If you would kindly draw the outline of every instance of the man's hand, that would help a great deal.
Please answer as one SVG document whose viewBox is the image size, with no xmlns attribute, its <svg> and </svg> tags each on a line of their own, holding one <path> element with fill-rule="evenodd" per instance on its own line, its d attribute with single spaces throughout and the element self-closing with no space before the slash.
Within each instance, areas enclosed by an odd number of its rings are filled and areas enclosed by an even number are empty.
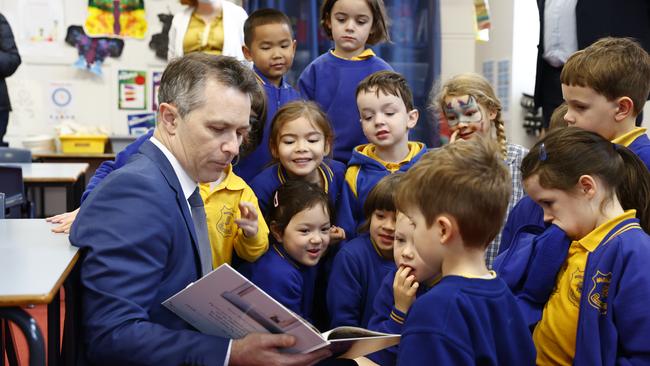
<svg viewBox="0 0 650 366">
<path fill-rule="evenodd" d="M 414 275 L 409 275 L 411 271 L 411 267 L 400 267 L 397 271 L 395 275 L 393 284 L 395 308 L 403 313 L 407 313 L 416 298 L 416 293 L 419 285 Z"/>
<path fill-rule="evenodd" d="M 294 336 L 283 334 L 273 334 L 251 333 L 245 337 L 232 342 L 229 364 L 231 366 L 254 366 L 258 365 L 263 366 L 303 366 L 313 365 L 319 361 L 331 356 L 331 352 L 326 349 L 322 349 L 306 354 L 296 354 L 280 353 L 279 349 L 293 346 L 297 342 Z"/>
<path fill-rule="evenodd" d="M 76 210 L 57 215 L 52 217 L 46 218 L 46 221 L 52 223 L 56 224 L 60 224 L 60 225 L 51 229 L 52 232 L 57 233 L 69 233 L 70 228 L 76 217 L 79 211 L 79 207 Z"/>
<path fill-rule="evenodd" d="M 257 211 L 255 207 L 252 203 L 243 201 L 239 203 L 239 209 L 241 214 L 239 219 L 235 220 L 236 224 L 242 229 L 244 236 L 249 238 L 253 237 L 257 234 L 258 230 L 258 216 Z"/>
</svg>

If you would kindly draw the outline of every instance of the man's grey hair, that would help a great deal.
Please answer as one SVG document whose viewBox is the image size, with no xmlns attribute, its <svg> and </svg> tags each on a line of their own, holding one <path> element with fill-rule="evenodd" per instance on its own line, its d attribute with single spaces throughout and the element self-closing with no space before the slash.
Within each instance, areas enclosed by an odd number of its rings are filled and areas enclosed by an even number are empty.
<svg viewBox="0 0 650 366">
<path fill-rule="evenodd" d="M 213 80 L 227 87 L 234 88 L 249 96 L 253 96 L 258 86 L 254 72 L 241 62 L 232 57 L 206 54 L 199 52 L 195 52 L 172 60 L 168 65 L 163 73 L 158 94 L 159 103 L 168 103 L 174 105 L 178 110 L 181 117 L 183 118 L 192 111 L 201 107 L 205 101 L 203 96 L 207 80 Z"/>
</svg>

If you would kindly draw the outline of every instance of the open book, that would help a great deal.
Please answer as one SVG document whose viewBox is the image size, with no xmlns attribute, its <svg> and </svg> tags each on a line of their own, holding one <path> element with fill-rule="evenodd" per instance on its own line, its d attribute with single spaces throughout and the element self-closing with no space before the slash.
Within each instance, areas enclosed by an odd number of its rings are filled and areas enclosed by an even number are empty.
<svg viewBox="0 0 650 366">
<path fill-rule="evenodd" d="M 322 334 L 306 321 L 275 300 L 227 264 L 224 264 L 163 302 L 162 304 L 200 331 L 207 334 L 237 339 L 254 332 L 271 333 L 287 333 L 295 336 L 298 342 L 286 351 L 292 353 L 307 353 L 328 346 L 335 356 L 342 356 L 348 358 L 355 358 L 395 345 L 399 343 L 399 335 L 381 333 L 354 327 L 339 327 Z"/>
</svg>

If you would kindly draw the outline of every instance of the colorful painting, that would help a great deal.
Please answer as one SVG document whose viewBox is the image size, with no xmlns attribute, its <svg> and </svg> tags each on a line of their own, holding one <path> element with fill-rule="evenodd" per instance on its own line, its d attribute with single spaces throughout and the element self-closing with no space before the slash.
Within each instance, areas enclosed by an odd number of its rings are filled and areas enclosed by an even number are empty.
<svg viewBox="0 0 650 366">
<path fill-rule="evenodd" d="M 112 36 L 127 37 L 139 39 L 143 39 L 147 29 L 147 25 L 144 6 L 144 0 L 88 0 L 88 15 L 84 27 L 88 35 L 93 36 Z"/>
<path fill-rule="evenodd" d="M 141 110 L 146 109 L 146 71 L 124 70 L 118 70 L 119 96 L 119 109 L 139 109 Z"/>
</svg>

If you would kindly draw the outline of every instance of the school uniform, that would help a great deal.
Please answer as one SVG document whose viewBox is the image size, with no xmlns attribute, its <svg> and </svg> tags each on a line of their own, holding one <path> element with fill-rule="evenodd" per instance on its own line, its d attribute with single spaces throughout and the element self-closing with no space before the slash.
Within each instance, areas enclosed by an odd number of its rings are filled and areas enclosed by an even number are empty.
<svg viewBox="0 0 650 366">
<path fill-rule="evenodd" d="M 244 263 L 239 271 L 269 295 L 289 309 L 307 320 L 311 320 L 316 277 L 316 266 L 305 266 L 292 259 L 280 244 L 274 242 L 266 253 L 254 263 Z"/>
<path fill-rule="evenodd" d="M 535 350 L 529 331 L 517 306 L 515 299 L 504 282 L 499 278 L 488 279 L 470 278 L 459 276 L 445 276 L 427 293 L 417 299 L 409 311 L 404 326 L 399 348 L 398 365 L 535 365 Z"/>
<path fill-rule="evenodd" d="M 402 334 L 402 330 L 406 315 L 395 307 L 393 284 L 397 269 L 395 268 L 384 277 L 376 294 L 373 304 L 373 313 L 369 321 L 367 328 L 372 330 L 390 334 Z M 383 366 L 395 365 L 397 361 L 397 357 L 399 350 L 398 344 L 396 345 L 365 356 L 374 362 Z M 437 278 L 426 284 L 420 283 L 416 295 L 416 299 L 424 295 L 438 280 Z"/>
<path fill-rule="evenodd" d="M 307 66 L 300 76 L 298 86 L 303 98 L 317 102 L 326 113 L 335 132 L 334 150 L 333 155 L 336 160 L 347 163 L 354 147 L 367 142 L 362 130 L 359 113 L 356 102 L 356 88 L 360 81 L 374 72 L 393 69 L 388 63 L 376 56 L 371 49 L 366 49 L 363 53 L 353 59 L 346 59 L 336 56 L 331 50 L 318 57 Z"/>
<path fill-rule="evenodd" d="M 234 168 L 235 173 L 247 182 L 249 182 L 266 167 L 271 163 L 272 159 L 269 147 L 269 142 L 272 120 L 278 109 L 286 103 L 300 99 L 300 95 L 297 90 L 287 83 L 283 77 L 280 82 L 280 86 L 277 86 L 266 78 L 256 66 L 252 67 L 255 72 L 259 83 L 263 87 L 266 97 L 266 119 L 264 123 L 262 136 L 258 146 L 249 154 L 241 158 Z"/>
<path fill-rule="evenodd" d="M 646 134 L 647 128 L 637 127 L 627 133 L 612 140 L 613 143 L 625 146 L 637 155 L 650 170 L 650 140 Z"/>
<path fill-rule="evenodd" d="M 556 277 L 555 288 L 544 308 L 543 316 L 532 334 L 538 352 L 537 365 L 555 364 L 594 365 L 648 364 L 650 360 L 650 318 L 646 307 L 650 298 L 650 275 L 646 269 L 650 260 L 650 237 L 644 232 L 635 216 L 636 210 L 627 210 L 625 213 L 602 224 L 583 238 L 572 242 L 569 248 L 566 261 Z"/>
<path fill-rule="evenodd" d="M 276 190 L 289 179 L 286 170 L 278 163 L 277 163 L 265 169 L 253 179 L 250 185 L 258 199 L 261 210 L 265 217 L 268 217 L 273 203 L 273 195 Z M 317 169 L 324 181 L 324 190 L 328 195 L 330 203 L 334 208 L 341 193 L 343 184 L 345 167 L 343 164 L 335 160 L 325 159 Z"/>
<path fill-rule="evenodd" d="M 327 301 L 328 309 L 331 319 L 331 328 L 339 326 L 354 326 L 366 328 L 373 312 L 373 304 L 375 296 L 384 277 L 395 268 L 394 259 L 383 257 L 377 246 L 372 240 L 370 234 L 366 233 L 342 245 L 336 256 L 331 271 L 327 294 Z"/>
<path fill-rule="evenodd" d="M 364 220 L 363 205 L 369 193 L 379 181 L 382 178 L 395 172 L 405 172 L 418 161 L 427 151 L 426 146 L 419 142 L 408 142 L 409 153 L 401 162 L 395 163 L 383 161 L 375 154 L 375 144 L 368 144 L 357 146 L 353 151 L 345 174 L 344 197 L 337 211 L 337 225 L 345 229 L 348 240 L 356 235 L 357 228 Z"/>
</svg>

